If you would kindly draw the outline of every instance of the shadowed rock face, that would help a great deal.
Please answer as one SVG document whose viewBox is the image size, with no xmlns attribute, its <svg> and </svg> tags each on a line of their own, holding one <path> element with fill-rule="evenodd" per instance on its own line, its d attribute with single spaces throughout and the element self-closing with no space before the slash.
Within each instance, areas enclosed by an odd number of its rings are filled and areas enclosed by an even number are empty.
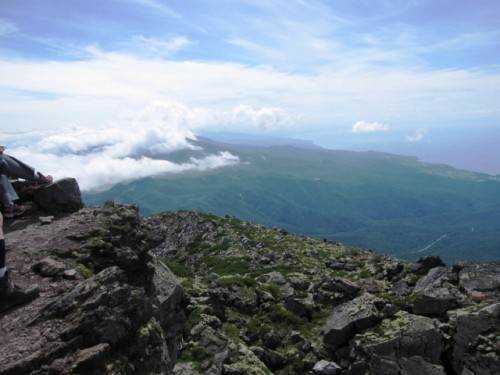
<svg viewBox="0 0 500 375">
<path fill-rule="evenodd" d="M 191 212 L 167 213 L 151 217 L 141 217 L 136 206 L 108 203 L 101 207 L 84 208 L 74 213 L 55 213 L 52 220 L 39 221 L 35 214 L 6 223 L 7 257 L 13 281 L 22 285 L 38 284 L 41 290 L 40 297 L 34 301 L 0 316 L 0 374 L 183 374 L 366 374 L 494 374 L 499 372 L 499 270 L 496 264 L 465 264 L 447 270 L 437 258 L 418 261 L 418 267 L 397 259 L 335 243 L 313 239 L 227 217 Z"/>
<path fill-rule="evenodd" d="M 13 271 L 13 281 L 24 285 L 37 282 L 41 290 L 40 297 L 31 304 L 12 310 L 1 316 L 0 374 L 88 374 L 90 370 L 102 373 L 155 373 L 170 374 L 177 358 L 178 347 L 176 337 L 185 322 L 183 293 L 173 274 L 149 252 L 157 239 L 142 226 L 136 207 L 109 204 L 104 207 L 86 209 L 44 225 L 33 223 L 20 230 L 8 231 L 6 235 L 9 245 L 8 259 Z"/>
</svg>

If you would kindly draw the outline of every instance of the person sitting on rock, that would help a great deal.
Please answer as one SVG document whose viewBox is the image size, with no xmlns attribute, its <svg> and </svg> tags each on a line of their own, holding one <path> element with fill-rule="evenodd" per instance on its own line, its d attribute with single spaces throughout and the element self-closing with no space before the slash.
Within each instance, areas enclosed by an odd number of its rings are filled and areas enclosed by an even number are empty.
<svg viewBox="0 0 500 375">
<path fill-rule="evenodd" d="M 9 178 L 19 178 L 31 181 L 36 185 L 42 186 L 51 183 L 53 179 L 51 175 L 45 176 L 39 172 L 35 173 L 35 169 L 13 157 L 5 154 L 5 147 L 0 145 L 0 201 L 4 209 L 4 218 L 11 218 L 22 215 L 25 211 L 23 207 L 15 204 L 14 201 L 19 198 L 15 190 L 10 182 Z"/>
<path fill-rule="evenodd" d="M 3 232 L 3 217 L 0 212 L 0 313 L 4 312 L 14 307 L 30 302 L 39 296 L 39 291 L 38 286 L 34 286 L 28 290 L 24 290 L 9 280 L 9 273 L 6 267 L 6 253 L 5 238 Z"/>
</svg>

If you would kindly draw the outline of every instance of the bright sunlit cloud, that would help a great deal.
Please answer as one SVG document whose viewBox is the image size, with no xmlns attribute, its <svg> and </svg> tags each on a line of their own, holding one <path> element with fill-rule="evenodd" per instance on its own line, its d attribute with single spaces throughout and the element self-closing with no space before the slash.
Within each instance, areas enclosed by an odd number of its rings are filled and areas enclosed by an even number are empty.
<svg viewBox="0 0 500 375">
<path fill-rule="evenodd" d="M 368 122 L 361 120 L 352 125 L 352 132 L 357 133 L 364 133 L 381 132 L 385 132 L 390 130 L 390 127 L 388 125 L 379 123 L 377 122 Z"/>
<path fill-rule="evenodd" d="M 170 101 L 155 101 L 142 110 L 134 113 L 129 113 L 127 117 L 99 128 L 91 128 L 72 125 L 54 134 L 36 133 L 29 133 L 24 136 L 8 137 L 3 140 L 14 142 L 14 146 L 6 151 L 41 170 L 58 178 L 69 176 L 76 177 L 82 190 L 99 189 L 123 181 L 169 173 L 179 173 L 189 171 L 203 171 L 233 165 L 239 162 L 238 157 L 226 152 L 207 154 L 201 158 L 193 158 L 187 163 L 174 163 L 163 159 L 173 152 L 181 150 L 200 150 L 189 141 L 196 140 L 195 130 L 222 122 L 232 126 L 250 123 L 257 127 L 277 127 L 287 120 L 286 112 L 278 108 L 264 108 L 256 109 L 248 105 L 241 105 L 231 111 L 223 112 L 205 108 L 191 108 L 182 103 Z"/>
<path fill-rule="evenodd" d="M 418 142 L 422 141 L 425 137 L 427 131 L 424 129 L 422 129 L 415 132 L 415 133 L 406 137 L 406 140 L 410 142 Z"/>
</svg>

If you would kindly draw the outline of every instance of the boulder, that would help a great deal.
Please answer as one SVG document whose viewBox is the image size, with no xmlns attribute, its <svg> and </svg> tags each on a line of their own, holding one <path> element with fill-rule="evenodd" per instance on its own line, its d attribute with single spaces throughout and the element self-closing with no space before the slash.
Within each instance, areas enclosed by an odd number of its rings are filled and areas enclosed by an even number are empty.
<svg viewBox="0 0 500 375">
<path fill-rule="evenodd" d="M 417 283 L 414 289 L 415 297 L 412 306 L 412 310 L 414 314 L 423 315 L 435 315 L 437 316 L 445 314 L 449 310 L 459 307 L 460 301 L 462 296 L 456 287 L 452 283 L 451 273 L 445 267 L 437 267 L 430 270 L 427 275 L 421 278 Z"/>
<path fill-rule="evenodd" d="M 360 289 L 357 285 L 350 281 L 346 279 L 342 278 L 332 278 L 330 279 L 325 279 L 321 285 L 320 288 L 324 290 L 342 293 L 349 296 L 356 294 Z"/>
<path fill-rule="evenodd" d="M 320 360 L 314 365 L 313 369 L 313 373 L 317 374 L 328 375 L 335 375 L 339 373 L 340 373 L 341 367 L 337 364 L 335 362 L 331 362 L 324 360 Z"/>
<path fill-rule="evenodd" d="M 44 374 L 135 373 L 154 373 L 171 374 L 178 348 L 177 338 L 184 322 L 182 290 L 169 270 L 156 261 L 149 252 L 151 243 L 141 227 L 137 210 L 130 206 L 108 206 L 103 208 L 83 209 L 76 215 L 64 215 L 49 226 L 31 225 L 19 233 L 17 240 L 11 235 L 12 245 L 28 244 L 29 251 L 17 251 L 15 255 L 37 253 L 32 259 L 22 259 L 28 269 L 31 262 L 36 273 L 26 272 L 29 278 L 38 280 L 42 291 L 37 299 L 29 304 L 2 316 L 2 334 L 7 345 L 0 345 L 0 374 Z M 48 281 L 44 276 L 58 276 Z M 75 268 L 87 279 L 77 275 Z M 102 252 L 108 248 L 114 251 Z"/>
<path fill-rule="evenodd" d="M 437 267 L 445 267 L 445 265 L 442 261 L 439 256 L 425 256 L 420 258 L 415 262 L 410 265 L 410 271 L 415 274 L 421 275 L 425 275 L 430 269 Z"/>
<path fill-rule="evenodd" d="M 49 257 L 47 257 L 42 259 L 36 263 L 32 266 L 32 270 L 37 273 L 43 276 L 62 276 L 67 269 L 66 264 Z"/>
<path fill-rule="evenodd" d="M 460 374 L 500 374 L 500 337 L 498 333 L 500 330 L 500 301 L 482 308 L 475 312 L 471 312 L 466 310 L 458 311 L 452 319 L 455 321 L 456 329 L 453 338 L 454 343 L 452 355 L 452 363 L 455 373 Z"/>
<path fill-rule="evenodd" d="M 433 319 L 408 313 L 400 310 L 393 319 L 384 319 L 380 325 L 356 336 L 351 342 L 351 355 L 355 360 L 350 369 L 364 369 L 366 373 L 381 374 L 416 374 L 428 373 L 444 375 L 445 371 L 441 365 L 440 360 L 444 347 L 444 341 L 437 324 Z"/>
<path fill-rule="evenodd" d="M 369 293 L 365 293 L 364 295 L 338 306 L 334 309 L 333 313 L 327 322 L 323 330 L 324 334 L 324 343 L 327 345 L 341 346 L 348 342 L 356 333 L 359 333 L 375 325 L 383 319 L 383 315 L 377 307 L 382 301 L 376 298 Z"/>
<path fill-rule="evenodd" d="M 459 283 L 460 287 L 470 294 L 477 293 L 485 295 L 490 294 L 500 294 L 500 263 L 491 263 L 487 264 L 474 264 L 466 266 L 459 271 Z"/>
<path fill-rule="evenodd" d="M 312 316 L 312 306 L 308 303 L 301 299 L 295 298 L 290 298 L 286 300 L 284 304 L 285 308 L 291 312 L 295 315 L 299 317 L 302 317 L 307 319 L 310 320 Z"/>
<path fill-rule="evenodd" d="M 75 178 L 63 178 L 46 186 L 40 187 L 33 190 L 33 201 L 43 210 L 52 213 L 57 213 L 61 212 L 66 213 L 72 213 L 77 211 L 84 207 L 78 183 Z"/>
</svg>

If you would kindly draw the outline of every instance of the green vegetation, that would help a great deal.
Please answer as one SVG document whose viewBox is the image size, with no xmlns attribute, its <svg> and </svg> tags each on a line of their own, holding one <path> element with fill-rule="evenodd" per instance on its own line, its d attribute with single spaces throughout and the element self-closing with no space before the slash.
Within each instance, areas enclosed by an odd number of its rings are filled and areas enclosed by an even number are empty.
<svg viewBox="0 0 500 375">
<path fill-rule="evenodd" d="M 221 276 L 228 275 L 244 274 L 248 272 L 249 259 L 245 257 L 237 257 L 225 258 L 207 255 L 202 257 L 201 259 L 196 262 L 197 269 L 204 269 L 210 272 L 216 273 Z"/>
<path fill-rule="evenodd" d="M 273 307 L 273 311 L 271 312 L 270 316 L 270 320 L 277 324 L 282 324 L 294 326 L 299 326 L 305 323 L 306 319 L 299 317 L 291 312 L 285 308 L 280 304 L 278 304 Z"/>
<path fill-rule="evenodd" d="M 235 276 L 231 277 L 227 277 L 221 278 L 218 280 L 218 284 L 224 287 L 233 286 L 231 285 L 242 287 L 254 287 L 258 284 L 257 283 L 254 278 L 248 277 L 244 277 Z"/>
<path fill-rule="evenodd" d="M 77 263 L 78 270 L 85 279 L 92 277 L 94 274 L 94 272 L 89 268 L 83 264 L 81 263 Z"/>
<path fill-rule="evenodd" d="M 370 248 L 406 259 L 414 259 L 422 255 L 438 254 L 447 263 L 463 260 L 488 261 L 498 259 L 500 215 L 500 181 L 498 177 L 455 170 L 447 166 L 424 164 L 413 158 L 372 152 L 364 153 L 318 149 L 306 149 L 288 146 L 261 147 L 251 146 L 234 147 L 199 142 L 201 147 L 228 151 L 239 157 L 242 163 L 230 168 L 221 168 L 208 173 L 186 174 L 164 178 L 147 178 L 115 186 L 111 189 L 97 194 L 83 194 L 86 205 L 102 204 L 106 200 L 138 204 L 143 215 L 185 209 L 206 212 L 205 218 L 217 224 L 217 216 L 230 215 L 232 223 L 239 233 L 251 240 L 259 240 L 238 218 L 320 238 L 328 239 L 364 248 Z M 196 238 L 188 249 L 193 252 L 206 252 L 212 244 L 202 244 L 201 238 Z M 272 241 L 262 244 L 276 251 L 285 251 L 284 242 Z M 188 155 L 166 155 L 165 158 L 184 160 Z"/>
<path fill-rule="evenodd" d="M 165 258 L 160 259 L 160 261 L 166 265 L 176 276 L 181 277 L 193 277 L 194 273 L 192 269 L 182 264 L 174 262 Z"/>
</svg>

